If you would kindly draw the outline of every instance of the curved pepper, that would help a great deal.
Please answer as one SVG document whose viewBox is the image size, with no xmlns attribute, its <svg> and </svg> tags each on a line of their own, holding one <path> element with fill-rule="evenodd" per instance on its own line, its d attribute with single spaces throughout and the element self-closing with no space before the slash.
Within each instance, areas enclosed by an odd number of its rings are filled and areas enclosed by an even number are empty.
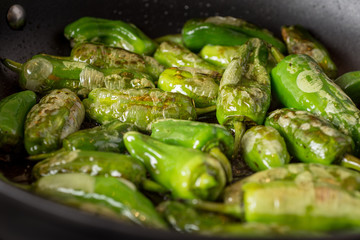
<svg viewBox="0 0 360 240">
<path fill-rule="evenodd" d="M 110 177 L 94 176 L 78 173 L 69 173 L 67 174 L 61 174 L 43 177 L 38 180 L 34 185 L 35 192 L 44 196 L 69 205 L 77 207 L 84 210 L 109 217 L 143 226 L 159 228 L 166 228 L 166 224 L 156 211 L 151 201 L 144 196 L 143 194 L 136 190 L 136 187 L 127 180 Z"/>
<path fill-rule="evenodd" d="M 329 121 L 344 133 L 352 137 L 356 145 L 356 149 L 359 149 L 360 143 L 360 111 L 346 94 L 333 82 L 327 76 L 312 58 L 306 55 L 289 55 L 282 60 L 271 72 L 273 89 L 277 97 L 285 107 L 308 111 L 314 114 L 322 117 Z"/>
<path fill-rule="evenodd" d="M 195 68 L 184 67 L 182 68 L 169 68 L 164 71 L 160 76 L 158 82 L 158 88 L 170 92 L 177 92 L 190 97 L 190 98 L 194 99 L 195 105 L 197 107 L 207 107 L 216 105 L 217 98 L 220 79 L 220 75 L 214 72 L 209 74 L 207 71 L 203 71 Z"/>
<path fill-rule="evenodd" d="M 39 103 L 34 106 L 27 115 L 25 123 L 24 144 L 29 155 L 51 152 L 60 148 L 61 146 L 61 141 L 70 134 L 78 130 L 82 124 L 85 114 L 85 110 L 83 105 L 78 97 L 74 93 L 67 89 L 63 89 L 59 90 L 54 90 L 42 98 Z"/>
<path fill-rule="evenodd" d="M 145 131 L 150 129 L 150 123 L 158 119 L 170 118 L 179 119 L 194 120 L 197 116 L 194 104 L 190 98 L 178 93 L 164 92 L 158 89 L 141 89 L 137 90 L 133 89 L 123 90 L 113 90 L 98 88 L 89 93 L 88 98 L 83 100 L 87 114 L 93 119 L 102 124 L 104 124 L 117 119 L 123 122 L 135 124 L 140 130 Z"/>
<path fill-rule="evenodd" d="M 120 47 L 139 54 L 151 55 L 155 50 L 158 45 L 133 24 L 129 24 L 119 20 L 112 20 L 88 17 L 83 17 L 66 26 L 64 30 L 64 34 L 67 39 L 71 40 L 73 46 L 77 43 L 89 42 L 100 43 L 115 47 Z"/>
<path fill-rule="evenodd" d="M 15 147 L 19 145 L 23 138 L 24 126 L 25 119 L 27 114 L 32 107 L 36 104 L 36 94 L 31 91 L 22 91 L 8 96 L 0 101 L 0 149 L 7 151 L 11 151 L 13 147 Z"/>
<path fill-rule="evenodd" d="M 283 39 L 286 43 L 289 54 L 305 54 L 313 58 L 322 68 L 329 78 L 334 78 L 337 76 L 337 68 L 335 64 L 331 59 L 329 54 L 325 47 L 318 41 L 303 27 L 299 25 L 295 25 L 291 26 L 283 26 L 281 29 Z"/>
<path fill-rule="evenodd" d="M 346 73 L 339 77 L 334 81 L 351 99 L 357 106 L 360 106 L 360 71 L 353 71 L 355 72 L 350 72 Z"/>
<path fill-rule="evenodd" d="M 287 150 L 286 145 L 284 140 L 277 130 L 271 127 L 267 127 L 260 125 L 259 126 L 255 126 L 246 131 L 241 141 L 242 156 L 245 161 L 248 165 L 253 171 L 260 171 L 276 167 L 280 167 L 290 162 L 290 156 Z"/>
<path fill-rule="evenodd" d="M 226 182 L 226 178 L 225 173 L 220 163 L 214 158 L 207 154 L 195 149 L 191 149 L 167 144 L 137 132 L 129 132 L 124 135 L 125 146 L 131 155 L 143 163 L 153 179 L 160 184 L 171 191 L 173 198 L 196 199 L 206 199 L 213 200 L 217 199 L 224 187 Z"/>
</svg>

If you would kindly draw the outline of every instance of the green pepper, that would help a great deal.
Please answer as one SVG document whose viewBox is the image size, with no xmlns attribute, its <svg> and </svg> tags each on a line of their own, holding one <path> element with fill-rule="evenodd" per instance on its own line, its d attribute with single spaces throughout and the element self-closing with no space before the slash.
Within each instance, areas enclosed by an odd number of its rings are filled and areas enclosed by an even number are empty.
<svg viewBox="0 0 360 240">
<path fill-rule="evenodd" d="M 239 18 L 215 16 L 204 19 L 191 19 L 186 22 L 182 30 L 183 41 L 184 41 L 186 47 L 193 51 L 197 52 L 201 50 L 201 48 L 208 44 L 213 45 L 221 45 L 230 46 L 241 45 L 248 41 L 252 37 L 259 38 L 263 40 L 277 48 L 282 52 L 286 51 L 285 45 L 278 39 L 274 37 L 272 33 L 265 29 L 262 29 Z"/>
<path fill-rule="evenodd" d="M 329 78 L 335 78 L 337 75 L 337 68 L 335 64 L 331 59 L 329 54 L 325 47 L 318 41 L 303 27 L 299 25 L 294 25 L 290 26 L 283 26 L 281 29 L 282 37 L 286 43 L 289 54 L 305 54 L 313 58 L 322 68 Z"/>
<path fill-rule="evenodd" d="M 206 199 L 213 200 L 217 199 L 224 187 L 226 182 L 226 175 L 219 161 L 209 155 L 198 150 L 167 144 L 137 132 L 129 132 L 124 135 L 125 146 L 131 155 L 143 163 L 150 174 L 151 178 L 170 191 L 174 198 L 193 199 Z"/>
<path fill-rule="evenodd" d="M 209 74 L 217 74 L 212 72 L 214 71 L 220 73 L 224 70 L 212 64 L 207 62 L 194 53 L 182 46 L 172 42 L 165 41 L 160 44 L 153 57 L 161 64 L 168 68 L 173 67 L 189 67 L 196 68 L 209 71 Z"/>
<path fill-rule="evenodd" d="M 232 156 L 234 149 L 234 139 L 230 132 L 220 125 L 193 121 L 169 119 L 162 120 L 159 120 L 151 124 L 151 131 L 152 129 L 151 137 L 152 137 L 165 143 L 175 145 L 196 149 L 207 152 L 219 161 L 222 165 L 226 173 L 228 182 L 232 182 L 232 171 L 231 166 L 227 158 Z"/>
<path fill-rule="evenodd" d="M 262 124 L 265 118 L 266 113 L 270 105 L 271 92 L 270 77 L 266 69 L 268 57 L 268 49 L 264 42 L 259 39 L 252 39 L 240 48 L 239 58 L 232 61 L 226 69 L 221 79 L 217 104 L 216 116 L 219 123 L 231 129 L 235 132 L 235 152 L 234 157 L 236 157 L 240 146 L 240 141 L 242 136 L 245 131 L 246 125 Z"/>
<path fill-rule="evenodd" d="M 67 174 L 61 174 L 43 177 L 38 180 L 34 185 L 35 192 L 49 198 L 75 206 L 81 209 L 143 226 L 159 228 L 166 228 L 166 224 L 156 211 L 151 201 L 138 191 L 132 183 L 124 179 L 110 177 L 94 176 L 78 173 L 69 173 Z"/>
<path fill-rule="evenodd" d="M 78 97 L 74 93 L 67 89 L 62 89 L 58 90 L 54 90 L 42 98 L 39 103 L 34 106 L 27 115 L 25 123 L 25 127 L 24 140 L 25 148 L 30 155 L 51 152 L 60 148 L 61 146 L 61 141 L 70 134 L 78 130 L 81 125 L 85 115 L 85 110 L 83 105 Z"/>
<path fill-rule="evenodd" d="M 182 46 L 184 46 L 184 44 L 182 38 L 182 34 L 180 33 L 178 34 L 171 34 L 162 36 L 155 39 L 156 42 L 160 44 L 163 42 L 167 41 L 168 42 L 172 42 Z"/>
<path fill-rule="evenodd" d="M 26 116 L 29 111 L 36 103 L 36 94 L 31 91 L 22 91 L 8 96 L 0 101 L 0 149 L 7 151 L 11 151 L 13 147 L 18 146 L 21 142 L 23 138 L 24 124 Z"/>
<path fill-rule="evenodd" d="M 289 55 L 282 60 L 271 72 L 273 89 L 277 97 L 286 108 L 294 108 L 300 110 L 305 110 L 322 117 L 329 121 L 336 127 L 344 133 L 351 136 L 355 143 L 357 150 L 360 146 L 360 112 L 348 96 L 331 80 L 327 76 L 314 60 L 310 57 L 306 55 Z"/>
<path fill-rule="evenodd" d="M 104 87 L 111 89 L 142 88 L 155 88 L 152 77 L 147 74 L 133 70 L 117 68 L 101 69 L 94 67 L 87 63 L 78 62 L 54 56 L 46 55 L 36 55 L 24 64 L 20 64 L 7 59 L 3 60 L 3 63 L 11 69 L 19 73 L 20 75 L 20 85 L 22 88 L 32 90 L 36 92 L 43 93 L 55 89 L 67 88 L 76 92 L 80 95 L 84 95 L 86 96 L 89 91 L 95 88 Z"/>
<path fill-rule="evenodd" d="M 102 44 L 88 43 L 82 43 L 78 44 L 72 49 L 70 58 L 74 61 L 85 62 L 99 68 L 124 68 L 130 70 L 138 71 L 149 74 L 152 78 L 157 79 L 162 71 L 164 70 L 164 67 L 158 63 L 155 59 L 149 56 L 144 56 L 134 53 L 128 51 L 124 49 L 116 47 L 110 47 Z"/>
<path fill-rule="evenodd" d="M 353 71 L 355 72 L 350 72 L 346 73 L 339 77 L 334 81 L 351 99 L 357 106 L 360 106 L 360 93 L 359 95 L 360 89 L 360 71 Z"/>
<path fill-rule="evenodd" d="M 71 40 L 73 46 L 77 43 L 89 42 L 100 43 L 114 47 L 120 47 L 139 54 L 151 55 L 155 50 L 158 45 L 133 24 L 129 24 L 119 20 L 112 20 L 88 17 L 83 17 L 66 26 L 64 30 L 64 34 L 67 39 Z"/>
<path fill-rule="evenodd" d="M 286 145 L 284 140 L 277 130 L 271 127 L 267 127 L 261 125 L 255 126 L 246 131 L 241 141 L 242 156 L 245 161 L 248 165 L 253 171 L 260 171 L 276 167 L 279 167 L 289 163 L 290 161 L 290 156 L 287 150 Z"/>
<path fill-rule="evenodd" d="M 98 88 L 89 93 L 88 98 L 83 100 L 88 116 L 98 122 L 104 124 L 117 119 L 123 122 L 135 124 L 142 131 L 150 130 L 150 123 L 158 119 L 172 118 L 177 119 L 195 120 L 197 116 L 194 104 L 190 98 L 178 93 L 164 92 L 158 89 L 141 89 L 137 90 L 133 89 L 123 90 L 113 90 Z"/>
<path fill-rule="evenodd" d="M 208 107 L 216 105 L 216 103 L 218 92 L 219 84 L 221 77 L 220 75 L 214 72 L 210 73 L 199 69 L 186 67 L 178 68 L 167 68 L 160 76 L 158 83 L 158 88 L 170 92 L 177 92 L 190 97 L 190 98 L 194 99 L 195 105 L 197 107 Z"/>
</svg>

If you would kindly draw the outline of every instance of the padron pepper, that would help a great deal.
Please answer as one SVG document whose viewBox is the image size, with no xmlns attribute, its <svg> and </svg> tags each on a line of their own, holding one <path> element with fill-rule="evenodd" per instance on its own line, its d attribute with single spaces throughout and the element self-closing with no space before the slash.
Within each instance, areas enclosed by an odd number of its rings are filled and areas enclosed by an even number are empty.
<svg viewBox="0 0 360 240">
<path fill-rule="evenodd" d="M 289 54 L 305 54 L 313 58 L 322 68 L 329 78 L 335 78 L 337 75 L 337 68 L 335 64 L 330 57 L 329 53 L 323 45 L 318 41 L 303 27 L 299 25 L 294 25 L 290 26 L 283 26 L 281 29 L 282 37 L 286 43 Z"/>
<path fill-rule="evenodd" d="M 173 42 L 164 41 L 160 45 L 153 56 L 158 62 L 166 67 L 191 67 L 209 71 L 209 74 L 217 74 L 212 72 L 214 71 L 218 73 L 222 73 L 223 69 L 205 61 L 197 55 L 186 48 Z"/>
<path fill-rule="evenodd" d="M 88 98 L 83 100 L 86 110 L 88 116 L 99 123 L 104 124 L 110 121 L 117 119 L 123 122 L 135 124 L 142 131 L 150 130 L 150 123 L 156 120 L 161 119 L 171 118 L 175 119 L 194 120 L 197 118 L 197 114 L 205 113 L 208 109 L 195 108 L 192 99 L 179 93 L 165 92 L 159 89 L 144 89 L 112 90 L 99 88 L 94 90 L 89 94 Z"/>
<path fill-rule="evenodd" d="M 291 109 L 278 109 L 269 114 L 265 122 L 265 126 L 270 126 L 278 130 L 279 132 L 284 138 L 290 154 L 300 161 L 308 163 L 318 163 L 327 165 L 339 162 L 343 165 L 360 171 L 360 160 L 349 154 L 353 151 L 354 144 L 350 136 L 346 135 L 337 129 L 330 123 L 323 119 L 306 111 L 302 111 Z"/>
<path fill-rule="evenodd" d="M 192 19 L 187 21 L 183 27 L 182 32 L 183 40 L 186 47 L 193 51 L 198 52 L 206 45 L 219 45 L 232 46 L 241 45 L 248 41 L 251 37 L 255 38 L 259 38 L 263 40 L 277 48 L 282 52 L 286 51 L 285 45 L 270 32 L 266 29 L 262 29 L 239 18 L 215 16 L 204 19 Z"/>
<path fill-rule="evenodd" d="M 276 129 L 266 126 L 259 125 L 253 127 L 246 131 L 241 141 L 242 157 L 249 167 L 254 171 L 260 171 L 276 167 L 281 167 L 290 162 L 290 156 L 287 150 L 286 144 L 283 138 Z"/>
<path fill-rule="evenodd" d="M 69 135 L 79 129 L 83 121 L 85 114 L 85 110 L 82 103 L 75 93 L 67 89 L 60 89 L 58 90 L 54 90 L 42 98 L 39 103 L 34 106 L 27 115 L 25 123 L 24 144 L 29 155 L 32 155 L 51 152 L 60 148 L 61 146 L 61 141 Z"/>
<path fill-rule="evenodd" d="M 149 74 L 153 79 L 158 79 L 159 75 L 165 68 L 160 64 L 153 58 L 149 56 L 143 56 L 126 50 L 121 48 L 116 47 L 112 47 L 101 44 L 89 43 L 82 43 L 75 45 L 71 52 L 70 60 L 89 63 L 93 66 L 100 68 L 124 68 L 130 70 L 138 71 Z"/>
<path fill-rule="evenodd" d="M 171 191 L 171 195 L 175 198 L 214 200 L 218 198 L 226 183 L 226 176 L 224 170 L 219 161 L 208 154 L 196 149 L 192 149 L 179 146 L 171 145 L 162 142 L 143 134 L 136 132 L 129 132 L 124 135 L 125 145 L 129 153 L 135 158 L 139 160 L 144 164 L 152 179 L 164 187 Z"/>
<path fill-rule="evenodd" d="M 43 93 L 55 89 L 68 88 L 80 95 L 86 96 L 88 92 L 95 88 L 104 87 L 111 89 L 144 88 L 155 88 L 152 77 L 145 73 L 133 70 L 117 68 L 101 69 L 94 67 L 87 63 L 73 61 L 59 57 L 41 54 L 33 57 L 24 64 L 17 63 L 7 59 L 3 60 L 3 62 L 6 66 L 20 74 L 20 85 L 22 88 L 31 90 L 36 92 Z"/>
<path fill-rule="evenodd" d="M 11 152 L 12 148 L 16 147 L 20 145 L 23 139 L 24 127 L 24 123 L 27 115 L 30 110 L 36 103 L 36 95 L 34 92 L 26 90 L 28 91 L 17 92 L 0 100 L 0 149 Z"/>
<path fill-rule="evenodd" d="M 171 34 L 162 36 L 155 39 L 156 42 L 160 44 L 163 42 L 167 41 L 168 42 L 172 42 L 182 46 L 184 46 L 184 44 L 182 38 L 182 34 L 180 33 L 176 34 Z"/>
<path fill-rule="evenodd" d="M 227 157 L 232 157 L 234 144 L 234 139 L 230 132 L 222 126 L 217 124 L 210 124 L 202 122 L 198 122 L 185 120 L 165 119 L 151 123 L 151 137 L 152 137 L 165 143 L 175 145 L 196 149 L 207 152 L 219 161 L 222 165 L 226 174 L 228 183 L 232 181 L 232 169 Z"/>
<path fill-rule="evenodd" d="M 242 136 L 245 131 L 246 125 L 251 125 L 262 124 L 265 118 L 266 113 L 270 105 L 271 92 L 270 77 L 266 69 L 268 57 L 268 51 L 267 47 L 263 41 L 259 39 L 251 39 L 239 49 L 239 58 L 233 60 L 226 69 L 223 75 L 220 83 L 216 114 L 217 119 L 220 124 L 226 126 L 235 132 L 235 145 L 234 149 L 235 153 L 234 157 L 236 157 L 240 146 L 240 141 Z"/>
<path fill-rule="evenodd" d="M 334 81 L 351 99 L 359 108 L 360 104 L 360 71 L 352 71 L 354 72 L 349 72 L 344 74 L 339 77 Z"/>
<path fill-rule="evenodd" d="M 96 176 L 91 176 L 86 174 L 76 173 L 68 173 L 42 177 L 34 184 L 33 191 L 36 193 L 60 202 L 79 208 L 83 210 L 143 226 L 147 227 L 162 228 L 167 228 L 166 224 L 157 212 L 152 202 L 136 189 L 135 185 L 124 179 L 110 177 Z"/>
<path fill-rule="evenodd" d="M 194 99 L 195 105 L 197 107 L 206 107 L 215 106 L 216 104 L 218 94 L 218 90 L 221 77 L 218 73 L 214 72 L 210 72 L 199 69 L 187 67 L 177 68 L 173 67 L 165 70 L 160 76 L 157 84 L 159 88 L 165 91 L 172 92 L 177 92 L 190 97 L 190 98 Z"/>
<path fill-rule="evenodd" d="M 310 56 L 299 54 L 297 55 L 290 55 L 284 58 L 271 72 L 272 80 L 272 88 L 277 97 L 284 106 L 288 108 L 294 108 L 300 110 L 305 110 L 322 117 L 329 121 L 344 133 L 351 136 L 355 143 L 357 150 L 360 146 L 360 111 L 346 94 L 331 80 L 327 76 L 316 62 Z"/>
<path fill-rule="evenodd" d="M 147 36 L 138 28 L 134 24 L 129 24 L 119 20 L 112 20 L 89 17 L 83 17 L 66 26 L 64 30 L 64 36 L 71 41 L 73 47 L 77 43 L 89 42 L 100 43 L 115 47 L 120 47 L 132 52 L 140 54 L 151 55 L 155 50 L 157 46 L 156 42 L 151 39 Z"/>
</svg>

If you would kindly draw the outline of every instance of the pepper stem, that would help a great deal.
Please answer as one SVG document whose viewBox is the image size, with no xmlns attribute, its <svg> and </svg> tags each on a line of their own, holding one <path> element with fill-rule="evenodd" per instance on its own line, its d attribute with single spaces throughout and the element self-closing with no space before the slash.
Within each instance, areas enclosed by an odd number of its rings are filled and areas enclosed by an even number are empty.
<svg viewBox="0 0 360 240">
<path fill-rule="evenodd" d="M 358 171 L 360 172 L 360 159 L 354 156 L 349 154 L 345 154 L 341 161 L 341 166 Z"/>
<path fill-rule="evenodd" d="M 196 108 L 196 111 L 197 115 L 201 115 L 216 111 L 216 105 L 212 105 L 214 106 L 211 106 L 203 108 Z"/>
<path fill-rule="evenodd" d="M 20 73 L 22 69 L 22 65 L 24 64 L 19 63 L 9 59 L 1 59 L 1 61 L 6 67 L 15 72 Z"/>
<path fill-rule="evenodd" d="M 230 183 L 231 183 L 233 179 L 232 174 L 232 168 L 230 163 L 228 159 L 218 147 L 213 147 L 215 148 L 211 148 L 211 151 L 210 149 L 209 154 L 218 160 L 222 166 L 226 174 L 227 178 L 227 182 Z"/>
<path fill-rule="evenodd" d="M 204 201 L 196 199 L 197 200 L 186 200 L 185 202 L 191 206 L 197 209 L 207 211 L 219 213 L 224 214 L 231 216 L 232 216 L 238 219 L 242 219 L 243 217 L 243 210 L 241 206 L 236 204 L 229 204 L 213 202 Z"/>
<path fill-rule="evenodd" d="M 143 190 L 151 192 L 161 193 L 159 194 L 169 193 L 169 190 L 165 188 L 161 185 L 153 181 L 148 179 L 144 179 L 141 186 Z"/>
<path fill-rule="evenodd" d="M 237 121 L 233 123 L 235 135 L 234 147 L 234 151 L 233 160 L 235 161 L 237 158 L 239 153 L 241 142 L 241 140 L 246 130 L 246 126 L 244 122 Z"/>
<path fill-rule="evenodd" d="M 58 154 L 59 153 L 63 152 L 66 150 L 62 148 L 58 150 L 53 152 L 40 154 L 35 155 L 31 156 L 30 156 L 26 159 L 33 161 L 37 161 L 52 157 Z"/>
<path fill-rule="evenodd" d="M 284 56 L 277 48 L 273 47 L 271 47 L 270 51 L 272 55 L 278 64 L 280 62 L 284 59 Z"/>
</svg>

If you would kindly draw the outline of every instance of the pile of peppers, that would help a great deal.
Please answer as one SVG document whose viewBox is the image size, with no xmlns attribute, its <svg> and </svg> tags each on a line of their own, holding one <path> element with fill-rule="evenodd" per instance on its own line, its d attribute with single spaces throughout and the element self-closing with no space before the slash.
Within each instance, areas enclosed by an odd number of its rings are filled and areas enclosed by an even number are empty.
<svg viewBox="0 0 360 240">
<path fill-rule="evenodd" d="M 283 41 L 274 36 L 271 32 L 238 18 L 214 16 L 202 19 L 191 19 L 184 24 L 181 32 L 152 39 L 134 25 L 123 21 L 84 17 L 67 25 L 63 33 L 73 47 L 70 56 L 35 55 L 24 63 L 2 58 L 3 65 L 19 74 L 19 86 L 24 90 L 0 100 L 0 150 L 15 162 L 17 153 L 23 151 L 32 163 L 31 176 L 26 184 L 1 176 L 2 180 L 55 201 L 86 211 L 144 227 L 215 236 L 246 237 L 278 237 L 329 236 L 345 231 L 358 231 L 360 227 L 360 112 L 360 71 L 351 72 L 338 77 L 336 66 L 325 47 L 303 25 L 283 26 L 281 30 Z"/>
</svg>

